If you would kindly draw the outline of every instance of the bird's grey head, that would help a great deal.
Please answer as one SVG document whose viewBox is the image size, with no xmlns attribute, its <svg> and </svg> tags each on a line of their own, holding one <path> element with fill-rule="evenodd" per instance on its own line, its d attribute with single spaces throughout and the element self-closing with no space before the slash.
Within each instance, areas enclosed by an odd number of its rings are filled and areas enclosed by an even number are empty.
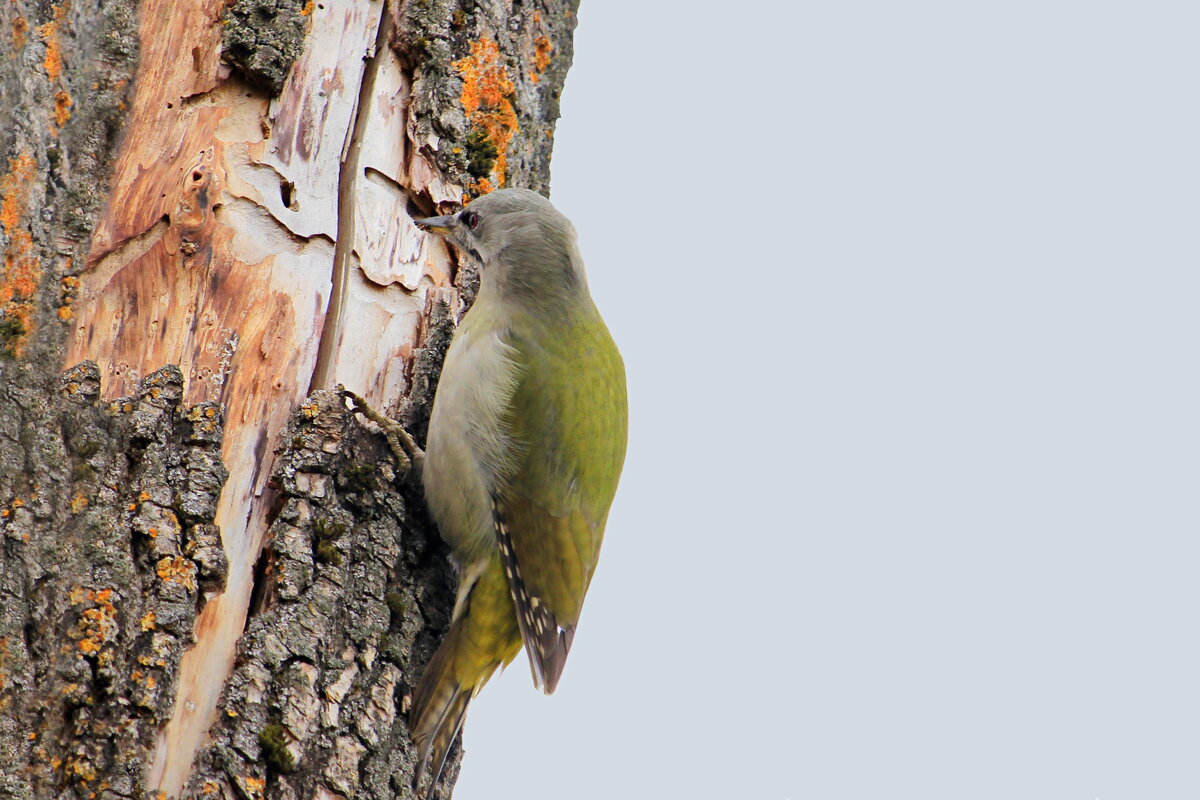
<svg viewBox="0 0 1200 800">
<path fill-rule="evenodd" d="M 532 298 L 570 293 L 586 292 L 586 281 L 573 225 L 545 197 L 529 189 L 501 189 L 479 197 L 457 214 L 416 220 L 416 224 L 424 229 L 444 236 L 479 265 L 485 290 L 490 285 L 502 293 Z"/>
</svg>

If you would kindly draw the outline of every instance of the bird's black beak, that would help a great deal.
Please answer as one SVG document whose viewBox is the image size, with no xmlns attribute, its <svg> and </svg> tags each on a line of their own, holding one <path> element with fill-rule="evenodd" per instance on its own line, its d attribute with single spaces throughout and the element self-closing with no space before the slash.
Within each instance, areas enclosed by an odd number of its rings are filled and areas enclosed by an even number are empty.
<svg viewBox="0 0 1200 800">
<path fill-rule="evenodd" d="M 416 225 L 425 230 L 433 233 L 445 235 L 450 233 L 457 220 L 455 215 L 442 216 L 418 219 L 414 219 Z"/>
</svg>

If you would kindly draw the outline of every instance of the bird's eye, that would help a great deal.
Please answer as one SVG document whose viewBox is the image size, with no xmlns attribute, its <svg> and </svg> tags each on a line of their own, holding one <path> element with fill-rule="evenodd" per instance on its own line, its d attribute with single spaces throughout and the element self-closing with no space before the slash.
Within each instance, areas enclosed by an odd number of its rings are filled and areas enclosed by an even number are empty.
<svg viewBox="0 0 1200 800">
<path fill-rule="evenodd" d="M 477 228 L 480 221 L 480 217 L 477 213 L 469 211 L 464 211 L 461 215 L 460 220 L 472 230 Z"/>
</svg>

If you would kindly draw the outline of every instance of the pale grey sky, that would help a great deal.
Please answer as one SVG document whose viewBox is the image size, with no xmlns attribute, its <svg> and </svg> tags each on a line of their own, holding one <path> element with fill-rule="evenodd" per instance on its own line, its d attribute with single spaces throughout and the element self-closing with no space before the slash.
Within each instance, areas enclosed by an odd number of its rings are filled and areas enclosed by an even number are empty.
<svg viewBox="0 0 1200 800">
<path fill-rule="evenodd" d="M 1200 5 L 1183 2 L 816 2 L 660 3 L 584 0 L 553 162 L 553 199 L 579 229 L 595 296 L 627 359 L 631 400 L 631 447 L 598 572 L 559 692 L 549 699 L 533 691 L 523 659 L 485 689 L 470 711 L 458 800 L 1195 800 L 1200 794 L 1200 384 L 1196 365 L 1200 335 L 1200 47 Z"/>
</svg>

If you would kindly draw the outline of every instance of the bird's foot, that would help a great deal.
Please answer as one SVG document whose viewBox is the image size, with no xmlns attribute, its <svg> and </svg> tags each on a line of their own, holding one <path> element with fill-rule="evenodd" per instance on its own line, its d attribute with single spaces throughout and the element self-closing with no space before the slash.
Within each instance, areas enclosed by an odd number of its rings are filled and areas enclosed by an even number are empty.
<svg viewBox="0 0 1200 800">
<path fill-rule="evenodd" d="M 379 413 L 357 394 L 339 385 L 338 389 L 344 397 L 350 400 L 354 412 L 361 414 L 381 428 L 397 460 L 400 471 L 406 473 L 410 471 L 414 463 L 418 464 L 423 461 L 424 453 L 410 434 L 397 422 Z"/>
</svg>

